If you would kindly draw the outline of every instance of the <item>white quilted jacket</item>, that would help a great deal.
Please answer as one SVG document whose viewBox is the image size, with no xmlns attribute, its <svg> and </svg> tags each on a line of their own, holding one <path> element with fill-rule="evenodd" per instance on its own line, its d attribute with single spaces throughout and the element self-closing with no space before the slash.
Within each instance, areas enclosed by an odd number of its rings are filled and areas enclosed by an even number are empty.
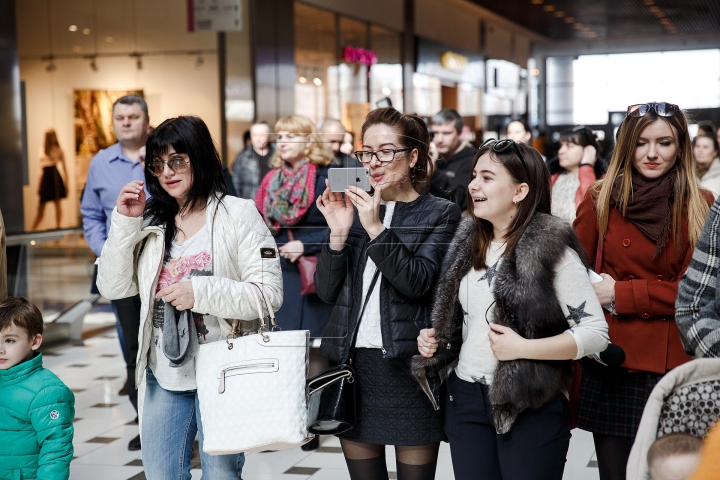
<svg viewBox="0 0 720 480">
<path fill-rule="evenodd" d="M 280 263 L 275 241 L 258 212 L 253 201 L 226 196 L 221 202 L 210 198 L 206 212 L 206 223 L 210 228 L 212 243 L 212 276 L 198 276 L 191 279 L 195 297 L 194 312 L 218 316 L 223 337 L 230 333 L 232 319 L 251 320 L 257 318 L 257 306 L 246 282 L 262 283 L 275 311 L 281 307 L 283 299 L 283 285 Z M 122 299 L 139 293 L 142 305 L 141 309 L 136 379 L 139 415 L 141 420 L 146 382 L 146 370 L 152 335 L 152 311 L 154 295 L 164 256 L 164 228 L 150 225 L 140 217 L 134 218 L 120 215 L 115 208 L 112 214 L 110 230 L 99 261 L 97 285 L 102 295 L 109 299 Z M 261 258 L 261 248 L 271 248 L 275 253 L 273 258 Z M 141 249 L 142 240 L 147 239 Z"/>
</svg>

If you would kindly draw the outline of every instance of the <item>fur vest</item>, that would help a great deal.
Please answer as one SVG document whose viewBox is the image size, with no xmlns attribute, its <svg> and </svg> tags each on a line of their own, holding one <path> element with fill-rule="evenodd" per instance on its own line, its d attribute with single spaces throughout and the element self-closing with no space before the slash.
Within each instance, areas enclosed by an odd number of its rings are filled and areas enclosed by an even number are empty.
<svg viewBox="0 0 720 480">
<path fill-rule="evenodd" d="M 512 256 L 503 258 L 496 273 L 493 293 L 495 300 L 492 312 L 492 322 L 511 328 L 524 338 L 535 339 L 555 336 L 567 330 L 568 324 L 557 299 L 554 288 L 555 268 L 567 248 L 573 248 L 587 266 L 585 253 L 571 226 L 559 218 L 546 214 L 536 214 L 521 237 Z M 439 342 L 439 349 L 431 359 L 416 355 L 412 362 L 412 374 L 438 410 L 440 386 L 457 363 L 462 337 L 463 314 L 458 299 L 459 284 L 472 267 L 472 238 L 475 228 L 474 220 L 467 218 L 460 224 L 446 256 L 437 289 L 432 314 L 432 324 Z M 537 409 L 555 397 L 558 393 L 567 391 L 571 377 L 571 361 L 546 361 L 520 359 L 499 362 L 489 389 L 489 398 L 492 404 L 496 431 L 500 434 L 508 432 L 519 414 L 526 409 Z"/>
</svg>

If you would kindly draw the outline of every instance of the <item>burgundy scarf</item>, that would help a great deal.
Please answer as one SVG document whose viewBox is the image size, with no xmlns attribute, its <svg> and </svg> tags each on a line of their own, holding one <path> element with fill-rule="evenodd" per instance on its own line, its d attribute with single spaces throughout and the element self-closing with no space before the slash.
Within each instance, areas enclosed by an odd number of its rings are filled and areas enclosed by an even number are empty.
<svg viewBox="0 0 720 480">
<path fill-rule="evenodd" d="M 671 205 L 673 201 L 674 187 L 677 176 L 677 171 L 673 168 L 666 174 L 658 179 L 648 180 L 638 174 L 632 175 L 632 194 L 626 209 L 625 218 L 634 224 L 645 236 L 656 244 L 656 250 L 652 258 L 656 259 L 661 250 L 668 243 L 671 224 Z M 622 182 L 622 176 L 617 176 L 611 194 L 611 199 L 617 204 L 620 198 Z"/>
</svg>

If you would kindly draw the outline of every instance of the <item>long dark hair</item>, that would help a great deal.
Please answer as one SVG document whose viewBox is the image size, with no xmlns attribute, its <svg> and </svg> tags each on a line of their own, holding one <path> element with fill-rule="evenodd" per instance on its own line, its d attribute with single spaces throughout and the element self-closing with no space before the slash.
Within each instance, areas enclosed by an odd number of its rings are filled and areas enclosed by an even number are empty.
<svg viewBox="0 0 720 480">
<path fill-rule="evenodd" d="M 183 211 L 188 213 L 198 207 L 204 208 L 211 195 L 221 200 L 227 193 L 227 188 L 223 177 L 221 160 L 211 135 L 203 120 L 195 116 L 181 116 L 165 120 L 148 137 L 146 144 L 146 167 L 158 157 L 165 156 L 171 146 L 178 153 L 188 154 L 192 176 L 192 183 Z M 145 176 L 148 190 L 152 197 L 147 204 L 143 214 L 145 219 L 150 219 L 150 225 L 165 226 L 165 252 L 169 254 L 172 241 L 177 232 L 174 218 L 180 211 L 177 201 L 162 188 L 158 179 L 148 171 Z"/>
<path fill-rule="evenodd" d="M 376 124 L 383 124 L 397 130 L 404 146 L 418 150 L 418 159 L 415 165 L 410 171 L 411 184 L 418 193 L 423 193 L 429 185 L 429 181 L 433 171 L 433 163 L 429 153 L 430 136 L 426 124 L 420 117 L 410 114 L 404 114 L 392 107 L 373 109 L 367 116 L 361 130 L 361 137 L 364 141 L 364 136 L 367 129 Z"/>
<path fill-rule="evenodd" d="M 550 174 L 540 154 L 534 148 L 520 142 L 517 146 L 524 160 L 524 164 L 513 147 L 501 152 L 492 151 L 493 144 L 482 147 L 475 156 L 472 169 L 474 170 L 481 156 L 488 153 L 493 161 L 504 166 L 512 178 L 517 184 L 526 183 L 529 188 L 528 195 L 517 205 L 518 211 L 510 226 L 506 236 L 506 246 L 504 254 L 508 258 L 512 256 L 519 240 L 536 214 L 541 213 L 551 214 L 551 187 Z M 468 188 L 467 197 L 470 217 L 474 220 L 476 228 L 472 241 L 473 267 L 478 270 L 488 268 L 486 261 L 486 252 L 493 239 L 493 224 L 488 221 L 474 216 L 472 197 Z"/>
</svg>

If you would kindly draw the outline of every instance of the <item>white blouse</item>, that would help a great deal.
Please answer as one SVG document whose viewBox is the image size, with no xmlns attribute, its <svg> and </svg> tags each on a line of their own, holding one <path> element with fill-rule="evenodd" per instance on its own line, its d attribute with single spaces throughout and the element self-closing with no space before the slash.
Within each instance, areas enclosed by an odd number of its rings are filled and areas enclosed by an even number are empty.
<svg viewBox="0 0 720 480">
<path fill-rule="evenodd" d="M 379 287 L 381 278 L 378 278 L 361 318 L 355 345 L 356 348 L 383 348 L 381 330 L 380 298 Z M 372 259 L 368 256 L 363 275 L 363 279 L 361 305 L 363 305 L 368 294 L 369 287 L 377 268 Z M 385 203 L 386 210 L 382 225 L 386 228 L 390 228 L 396 202 L 390 201 Z"/>
</svg>

